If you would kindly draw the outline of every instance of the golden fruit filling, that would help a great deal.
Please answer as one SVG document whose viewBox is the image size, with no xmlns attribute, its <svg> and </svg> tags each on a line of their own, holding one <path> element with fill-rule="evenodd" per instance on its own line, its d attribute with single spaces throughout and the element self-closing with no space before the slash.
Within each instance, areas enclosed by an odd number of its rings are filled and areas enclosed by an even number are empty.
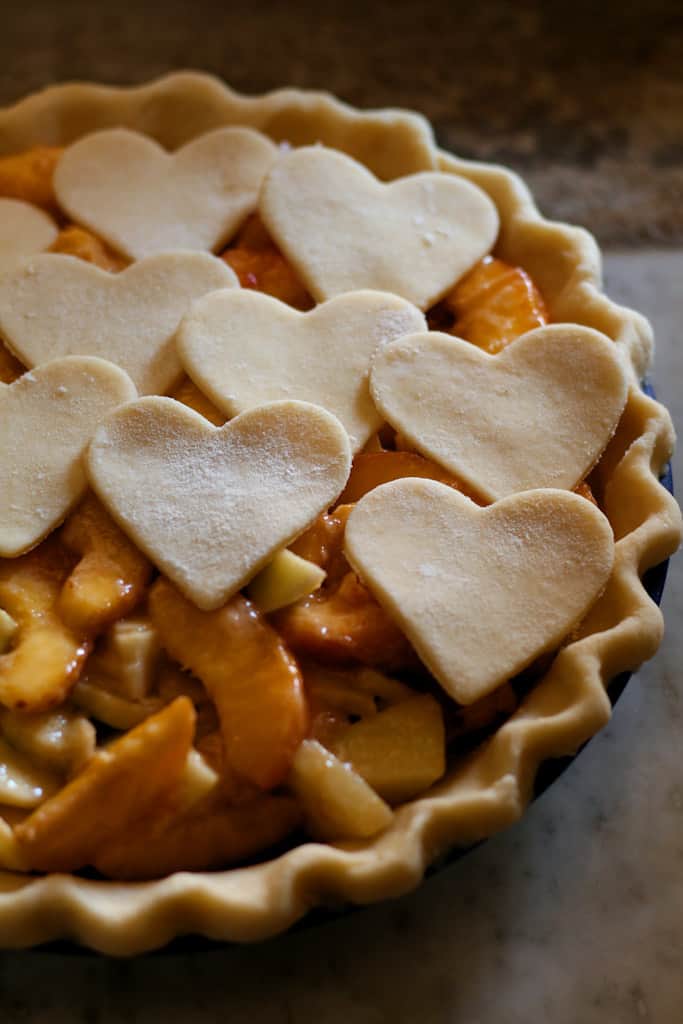
<svg viewBox="0 0 683 1024">
<path fill-rule="evenodd" d="M 380 488 L 427 482 L 488 505 L 471 483 L 412 443 L 400 428 L 383 421 L 355 454 L 344 491 L 247 585 L 219 607 L 202 609 L 156 568 L 93 492 L 88 490 L 57 531 L 21 557 L 0 559 L 0 768 L 6 779 L 0 789 L 0 813 L 13 827 L 14 861 L 33 871 L 76 871 L 90 867 L 113 879 L 155 878 L 176 870 L 217 868 L 245 861 L 288 839 L 354 840 L 377 835 L 391 823 L 396 806 L 421 795 L 442 778 L 448 764 L 512 714 L 520 701 L 514 683 L 502 679 L 493 691 L 465 705 L 443 690 L 396 618 L 344 553 L 347 522 L 361 502 Z M 527 271 L 490 254 L 480 258 L 425 313 L 431 329 L 455 336 L 497 358 L 520 337 L 550 322 L 543 298 Z M 118 275 L 132 265 L 131 257 L 84 224 L 75 223 L 57 200 L 52 180 L 63 150 L 39 147 L 0 159 L 0 196 L 30 203 L 57 219 L 58 235 L 49 249 Z M 258 212 L 250 212 L 218 253 L 245 291 L 258 292 L 303 313 L 316 307 L 310 284 L 274 240 Z M 217 427 L 232 417 L 181 372 L 169 393 Z M 0 343 L 0 380 L 8 385 L 25 371 L 10 349 Z M 595 501 L 585 479 L 577 493 Z"/>
</svg>

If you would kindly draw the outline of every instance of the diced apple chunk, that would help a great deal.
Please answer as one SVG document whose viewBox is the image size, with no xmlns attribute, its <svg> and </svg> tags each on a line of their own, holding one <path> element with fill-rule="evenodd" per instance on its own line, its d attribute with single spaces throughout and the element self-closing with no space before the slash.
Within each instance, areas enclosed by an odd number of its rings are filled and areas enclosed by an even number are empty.
<svg viewBox="0 0 683 1024">
<path fill-rule="evenodd" d="M 95 751 L 96 735 L 95 728 L 85 716 L 72 709 L 64 707 L 54 711 L 31 714 L 9 710 L 0 711 L 0 730 L 11 745 L 41 766 L 65 776 L 70 776 L 82 769 Z"/>
<path fill-rule="evenodd" d="M 184 811 L 193 806 L 206 797 L 215 789 L 219 782 L 219 775 L 197 749 L 191 748 L 188 754 L 183 772 L 179 784 L 178 809 Z"/>
<path fill-rule="evenodd" d="M 317 565 L 286 549 L 282 549 L 273 558 L 252 580 L 247 589 L 248 595 L 256 604 L 261 612 L 268 613 L 287 606 L 312 593 L 320 587 L 326 576 L 325 571 Z"/>
<path fill-rule="evenodd" d="M 129 730 L 140 724 L 147 718 L 161 709 L 164 703 L 161 699 L 152 697 L 139 701 L 131 701 L 111 692 L 99 685 L 97 681 L 92 681 L 85 675 L 75 686 L 71 695 L 73 702 L 93 718 L 117 730 Z"/>
<path fill-rule="evenodd" d="M 349 765 L 344 763 L 315 740 L 304 740 L 300 746 L 294 759 L 289 783 L 303 809 L 309 830 L 315 837 L 329 841 L 341 839 L 369 838 L 387 827 L 392 819 L 392 810 Z"/>
<path fill-rule="evenodd" d="M 61 781 L 45 769 L 35 766 L 29 758 L 9 745 L 4 739 L 0 739 L 0 803 L 11 807 L 28 808 L 35 808 L 60 788 Z"/>
<path fill-rule="evenodd" d="M 334 752 L 340 759 L 351 764 L 357 773 L 385 800 L 393 804 L 402 802 L 418 795 L 439 779 L 445 773 L 445 735 L 442 711 L 437 701 L 429 695 L 418 695 L 389 707 L 376 715 L 349 726 L 333 743 Z"/>
</svg>

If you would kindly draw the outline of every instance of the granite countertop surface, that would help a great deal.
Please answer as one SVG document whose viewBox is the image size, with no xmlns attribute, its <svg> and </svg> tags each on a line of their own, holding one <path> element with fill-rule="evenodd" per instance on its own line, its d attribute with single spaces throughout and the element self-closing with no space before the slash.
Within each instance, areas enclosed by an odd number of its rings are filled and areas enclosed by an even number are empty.
<svg viewBox="0 0 683 1024">
<path fill-rule="evenodd" d="M 0 954 L 0 1021 L 4 1024 L 211 1024 L 220 1020 L 261 1024 L 442 1024 L 678 1024 L 683 1018 L 683 635 L 683 562 L 672 563 L 663 604 L 668 628 L 660 653 L 630 681 L 610 723 L 517 825 L 479 847 L 409 896 L 259 945 L 118 961 L 41 952 Z M 25 4 L 5 0 L 0 45 L 0 103 L 54 80 L 75 77 L 138 82 L 174 67 L 197 66 L 219 73 L 251 93 L 284 83 L 327 88 L 362 106 L 401 105 L 420 109 L 435 121 L 440 140 L 463 154 L 512 163 L 531 182 L 545 212 L 592 225 L 605 247 L 606 286 L 611 295 L 644 311 L 654 322 L 658 343 L 654 375 L 660 397 L 683 423 L 683 165 L 683 51 L 679 3 L 572 5 L 571 12 L 529 2 L 470 5 L 425 0 L 422 4 L 325 3 L 278 4 L 267 0 L 241 11 L 207 0 L 114 6 L 106 12 L 82 0 Z M 683 459 L 677 455 L 673 474 L 683 481 Z"/>
</svg>

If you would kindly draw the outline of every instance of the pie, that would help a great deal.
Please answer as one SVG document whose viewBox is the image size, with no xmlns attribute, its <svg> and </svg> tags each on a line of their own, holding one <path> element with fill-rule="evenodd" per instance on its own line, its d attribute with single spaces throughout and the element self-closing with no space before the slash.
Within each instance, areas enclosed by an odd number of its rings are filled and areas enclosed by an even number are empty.
<svg viewBox="0 0 683 1024">
<path fill-rule="evenodd" d="M 188 71 L 134 89 L 57 85 L 0 113 L 0 605 L 0 943 L 14 948 L 66 937 L 105 952 L 132 955 L 189 932 L 224 940 L 253 940 L 283 931 L 316 904 L 365 903 L 405 893 L 443 852 L 490 836 L 522 815 L 542 761 L 574 752 L 609 720 L 609 680 L 653 655 L 661 638 L 662 616 L 646 595 L 641 576 L 676 550 L 682 530 L 678 506 L 658 480 L 675 443 L 667 410 L 640 389 L 653 347 L 648 323 L 601 292 L 599 252 L 586 231 L 542 219 L 521 181 L 502 168 L 462 161 L 436 148 L 429 125 L 415 113 L 359 112 L 326 95 L 289 90 L 247 99 L 207 76 Z"/>
</svg>

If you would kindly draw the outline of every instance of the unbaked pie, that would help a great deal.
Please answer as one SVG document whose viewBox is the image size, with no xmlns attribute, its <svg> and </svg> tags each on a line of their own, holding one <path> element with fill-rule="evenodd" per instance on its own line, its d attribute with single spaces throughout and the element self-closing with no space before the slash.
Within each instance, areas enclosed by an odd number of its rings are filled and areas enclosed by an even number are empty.
<svg viewBox="0 0 683 1024">
<path fill-rule="evenodd" d="M 0 825 L 0 942 L 17 947 L 66 936 L 104 951 L 133 954 L 186 932 L 246 941 L 284 930 L 315 904 L 376 901 L 411 889 L 441 852 L 489 836 L 521 816 L 541 761 L 576 751 L 609 717 L 608 681 L 655 653 L 662 619 L 639 577 L 674 551 L 680 539 L 679 508 L 657 480 L 673 449 L 673 430 L 666 410 L 640 390 L 653 342 L 645 319 L 610 302 L 600 290 L 598 250 L 586 232 L 542 220 L 520 180 L 501 168 L 463 162 L 436 149 L 428 124 L 410 112 L 356 112 L 328 96 L 291 90 L 245 99 L 205 75 L 183 72 L 134 90 L 84 85 L 57 86 L 0 113 Z"/>
</svg>

